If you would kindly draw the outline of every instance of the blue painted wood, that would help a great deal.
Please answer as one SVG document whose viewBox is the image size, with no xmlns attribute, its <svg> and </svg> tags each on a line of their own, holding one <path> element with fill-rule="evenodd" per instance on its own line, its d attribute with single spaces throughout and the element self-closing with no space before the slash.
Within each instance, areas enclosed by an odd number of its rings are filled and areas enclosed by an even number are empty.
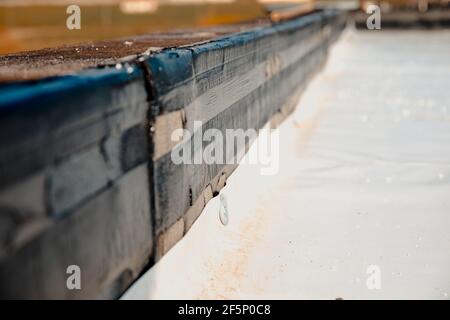
<svg viewBox="0 0 450 320">
<path fill-rule="evenodd" d="M 232 81 L 257 82 L 258 78 L 250 79 L 244 78 L 255 68 L 266 68 L 274 58 L 280 61 L 280 70 L 274 70 L 274 75 L 259 75 L 265 79 L 258 87 L 248 86 L 240 86 L 233 90 L 240 90 L 241 97 L 238 101 L 221 107 L 213 104 L 204 106 L 205 113 L 210 113 L 209 108 L 219 108 L 214 117 L 204 124 L 204 129 L 211 128 L 220 129 L 224 134 L 226 129 L 258 129 L 267 123 L 300 87 L 304 86 L 311 75 L 318 70 L 324 61 L 328 47 L 334 40 L 334 36 L 340 33 L 345 24 L 345 16 L 334 11 L 316 13 L 308 16 L 267 27 L 219 38 L 208 43 L 187 47 L 180 50 L 169 49 L 150 57 L 146 62 L 154 74 L 155 70 L 169 70 L 164 75 L 169 76 L 171 70 L 178 68 L 185 71 L 181 77 L 175 76 L 169 80 L 154 78 L 156 85 L 155 101 L 157 113 L 152 117 L 182 109 L 187 113 L 191 104 L 212 89 L 224 90 Z M 153 182 L 155 207 L 154 214 L 155 230 L 157 234 L 162 233 L 186 213 L 208 185 L 212 184 L 214 190 L 215 179 L 231 166 L 221 165 L 176 165 L 171 161 L 170 152 L 153 161 Z M 317 44 L 309 51 L 295 57 L 296 50 L 300 51 L 312 39 L 318 39 Z"/>
<path fill-rule="evenodd" d="M 224 74 L 223 70 L 225 63 L 228 69 L 232 68 L 236 70 L 228 70 L 228 74 L 235 73 L 231 76 L 247 72 L 276 52 L 287 48 L 293 44 L 288 42 L 288 38 L 295 39 L 295 33 L 302 32 L 309 32 L 320 29 L 325 15 L 321 12 L 283 23 L 267 28 L 261 28 L 232 35 L 221 37 L 204 44 L 178 49 L 168 49 L 152 56 L 146 61 L 152 74 L 156 92 L 156 98 L 163 112 L 168 112 L 181 109 L 200 95 L 211 88 L 211 86 L 201 86 L 202 79 L 210 79 L 215 76 Z M 172 97 L 166 99 L 162 97 L 172 90 Z M 213 85 L 218 85 L 226 79 L 222 77 L 219 81 L 215 81 Z"/>
<path fill-rule="evenodd" d="M 57 102 L 61 95 L 68 94 L 76 98 L 79 91 L 87 89 L 91 90 L 95 90 L 99 87 L 110 87 L 124 84 L 143 76 L 140 68 L 134 66 L 131 73 L 124 68 L 118 69 L 113 67 L 101 69 L 89 69 L 78 74 L 59 77 L 55 77 L 41 80 L 9 84 L 0 84 L 0 117 L 9 109 L 51 107 L 47 104 L 44 104 L 41 99 L 45 99 L 50 98 Z"/>
<path fill-rule="evenodd" d="M 74 298 L 117 297 L 128 286 L 151 259 L 153 243 L 148 176 L 148 129 L 147 124 L 148 98 L 142 69 L 134 64 L 133 72 L 128 68 L 115 69 L 115 67 L 87 70 L 75 75 L 0 86 L 0 226 L 0 298 Z M 65 284 L 67 265 L 79 265 L 83 273 L 82 290 L 69 291 Z M 20 200 L 15 204 L 9 198 L 36 199 L 26 207 Z M 25 238 L 22 230 L 32 229 Z"/>
</svg>

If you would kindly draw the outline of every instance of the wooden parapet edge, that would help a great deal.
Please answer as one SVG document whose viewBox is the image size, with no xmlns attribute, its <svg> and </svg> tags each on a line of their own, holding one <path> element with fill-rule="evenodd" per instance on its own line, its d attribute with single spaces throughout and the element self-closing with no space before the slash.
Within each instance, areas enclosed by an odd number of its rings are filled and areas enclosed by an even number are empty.
<svg viewBox="0 0 450 320">
<path fill-rule="evenodd" d="M 39 78 L 47 72 L 36 73 L 38 80 L 3 83 L 0 87 L 0 248 L 0 298 L 116 298 L 146 269 L 150 267 L 169 250 L 191 227 L 208 201 L 219 192 L 238 164 L 175 164 L 170 157 L 177 144 L 172 143 L 171 134 L 177 129 L 196 131 L 195 122 L 202 121 L 202 129 L 214 128 L 223 132 L 228 129 L 260 129 L 268 123 L 277 124 L 289 114 L 307 82 L 325 61 L 329 45 L 336 39 L 346 24 L 346 13 L 331 10 L 319 12 L 276 24 L 260 23 L 220 34 L 202 41 L 154 49 L 93 68 L 88 67 L 69 75 L 60 74 L 59 68 L 52 78 Z M 66 269 L 72 265 L 80 266 L 82 278 L 80 290 L 68 290 Z M 194 142 L 190 139 L 183 142 L 190 145 Z"/>
</svg>

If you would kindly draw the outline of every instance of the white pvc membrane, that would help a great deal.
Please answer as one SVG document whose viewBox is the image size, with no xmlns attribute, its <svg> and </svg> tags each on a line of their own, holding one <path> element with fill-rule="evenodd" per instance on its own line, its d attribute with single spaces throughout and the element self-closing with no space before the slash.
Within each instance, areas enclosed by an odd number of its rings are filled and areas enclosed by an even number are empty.
<svg viewBox="0 0 450 320">
<path fill-rule="evenodd" d="M 220 197 L 213 199 L 185 237 L 161 260 L 129 289 L 123 299 L 194 299 L 201 298 L 238 299 L 242 298 L 269 299 L 360 299 L 424 298 L 449 299 L 450 290 L 450 31 L 374 31 L 358 32 L 349 30 L 332 50 L 326 67 L 308 87 L 294 115 L 288 118 L 280 128 L 280 171 L 275 176 L 262 176 L 257 165 L 241 165 L 231 177 L 222 192 L 227 199 L 229 219 L 227 226 L 222 225 L 219 218 Z"/>
</svg>

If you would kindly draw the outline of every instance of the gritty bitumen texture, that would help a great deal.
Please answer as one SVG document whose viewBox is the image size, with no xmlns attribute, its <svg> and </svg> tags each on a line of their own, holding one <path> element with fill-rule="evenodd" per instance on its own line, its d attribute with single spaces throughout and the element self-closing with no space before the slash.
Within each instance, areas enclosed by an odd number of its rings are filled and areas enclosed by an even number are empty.
<svg viewBox="0 0 450 320">
<path fill-rule="evenodd" d="M 0 56 L 0 82 L 11 82 L 42 79 L 48 77 L 72 74 L 87 68 L 118 63 L 122 58 L 130 59 L 151 49 L 155 50 L 192 44 L 207 41 L 220 36 L 251 29 L 269 24 L 268 20 L 263 19 L 254 22 L 241 24 L 175 31 L 168 33 L 156 33 L 106 41 L 92 42 L 55 48 L 50 48 L 34 51 L 17 53 Z"/>
</svg>

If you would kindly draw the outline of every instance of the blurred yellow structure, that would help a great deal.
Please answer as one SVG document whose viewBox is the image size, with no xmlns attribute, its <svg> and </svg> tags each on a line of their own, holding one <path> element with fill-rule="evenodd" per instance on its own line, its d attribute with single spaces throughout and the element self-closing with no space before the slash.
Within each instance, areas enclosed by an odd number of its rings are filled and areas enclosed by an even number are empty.
<svg viewBox="0 0 450 320">
<path fill-rule="evenodd" d="M 269 17 L 275 21 L 281 20 L 314 10 L 314 0 L 2 0 L 0 4 L 0 54 L 32 50 L 82 42 L 103 40 L 158 31 L 234 23 Z M 67 30 L 66 25 L 67 14 L 66 8 L 73 3 L 81 8 L 81 30 Z"/>
<path fill-rule="evenodd" d="M 279 21 L 284 19 L 288 19 L 298 15 L 304 14 L 313 11 L 315 8 L 315 4 L 316 0 L 257 0 L 263 4 L 270 13 L 270 17 L 272 21 Z"/>
<path fill-rule="evenodd" d="M 52 47 L 60 45 L 109 39 L 144 33 L 174 29 L 198 27 L 221 24 L 232 23 L 266 17 L 267 13 L 257 0 L 69 0 L 5 0 L 0 3 L 0 54 Z M 81 30 L 68 30 L 66 26 L 66 20 L 68 16 L 65 9 L 71 4 L 79 5 L 81 10 Z"/>
</svg>

